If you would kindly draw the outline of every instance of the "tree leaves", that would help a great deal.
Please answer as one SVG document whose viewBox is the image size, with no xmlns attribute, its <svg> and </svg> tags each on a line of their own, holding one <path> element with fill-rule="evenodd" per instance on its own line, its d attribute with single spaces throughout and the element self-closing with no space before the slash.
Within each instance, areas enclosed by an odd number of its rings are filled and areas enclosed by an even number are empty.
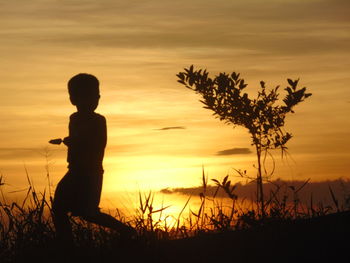
<svg viewBox="0 0 350 263">
<path fill-rule="evenodd" d="M 240 77 L 240 73 L 232 72 L 231 74 L 221 73 L 213 78 L 209 77 L 209 73 L 205 70 L 195 70 L 193 64 L 189 68 L 185 68 L 184 71 L 177 74 L 178 82 L 202 96 L 201 102 L 204 104 L 204 108 L 212 110 L 214 116 L 228 124 L 243 126 L 248 129 L 252 139 L 252 145 L 256 146 L 261 150 L 265 150 L 277 148 L 286 149 L 285 145 L 292 137 L 290 133 L 284 131 L 285 117 L 288 112 L 294 113 L 293 108 L 298 104 L 313 94 L 306 92 L 306 87 L 298 89 L 299 80 L 286 79 L 289 85 L 284 89 L 287 93 L 283 100 L 284 105 L 277 104 L 279 93 L 278 94 L 279 85 L 273 89 L 268 90 L 264 81 L 260 81 L 260 88 L 256 99 L 250 99 L 247 93 L 242 93 L 242 90 L 247 87 L 244 79 Z"/>
</svg>

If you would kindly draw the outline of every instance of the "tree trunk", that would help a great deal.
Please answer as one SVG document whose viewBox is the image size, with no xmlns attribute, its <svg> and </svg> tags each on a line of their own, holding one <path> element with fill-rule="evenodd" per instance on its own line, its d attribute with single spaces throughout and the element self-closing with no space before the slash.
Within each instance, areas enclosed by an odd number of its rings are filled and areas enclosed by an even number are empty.
<svg viewBox="0 0 350 263">
<path fill-rule="evenodd" d="M 265 218 L 265 206 L 264 202 L 263 185 L 262 174 L 261 169 L 262 171 L 261 162 L 261 149 L 258 145 L 256 146 L 258 165 L 257 184 L 257 195 L 258 201 L 260 208 L 260 214 L 262 218 Z"/>
</svg>

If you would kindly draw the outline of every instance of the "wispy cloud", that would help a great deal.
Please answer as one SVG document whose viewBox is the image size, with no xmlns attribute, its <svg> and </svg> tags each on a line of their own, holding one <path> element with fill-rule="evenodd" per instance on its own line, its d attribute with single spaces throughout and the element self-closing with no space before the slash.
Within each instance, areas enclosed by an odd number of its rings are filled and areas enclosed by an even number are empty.
<svg viewBox="0 0 350 263">
<path fill-rule="evenodd" d="M 230 155 L 247 154 L 248 154 L 252 153 L 250 149 L 246 148 L 232 148 L 230 149 L 222 150 L 217 152 L 216 155 L 221 156 Z"/>
<path fill-rule="evenodd" d="M 26 33 L 38 41 L 60 45 L 81 46 L 90 45 L 106 47 L 133 48 L 173 48 L 190 47 L 240 49 L 255 50 L 268 53 L 287 54 L 314 53 L 347 50 L 349 37 L 347 33 L 348 14 L 343 10 L 348 10 L 348 1 L 337 0 L 299 1 L 228 1 L 220 0 L 214 4 L 210 1 L 180 1 L 174 2 L 157 0 L 150 2 L 127 1 L 129 2 L 103 0 L 97 3 L 92 1 L 76 4 L 69 2 L 65 4 L 46 4 L 39 16 L 29 5 L 19 14 L 22 18 L 24 14 L 30 23 L 37 23 L 25 31 L 21 25 L 1 33 L 4 39 L 10 38 L 16 31 L 20 37 Z M 344 23 L 342 27 L 334 28 L 334 24 Z M 20 23 L 27 24 L 24 19 Z M 53 16 L 55 23 L 51 23 Z"/>
<path fill-rule="evenodd" d="M 186 129 L 186 127 L 182 126 L 173 126 L 169 127 L 165 127 L 157 129 L 154 130 L 157 130 L 162 131 L 167 130 L 171 130 L 182 129 Z"/>
</svg>

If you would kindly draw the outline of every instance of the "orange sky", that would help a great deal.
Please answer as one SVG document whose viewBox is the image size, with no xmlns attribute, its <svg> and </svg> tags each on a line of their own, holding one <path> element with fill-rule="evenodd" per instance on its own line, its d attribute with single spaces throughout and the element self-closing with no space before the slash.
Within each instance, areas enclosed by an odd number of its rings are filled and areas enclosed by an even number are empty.
<svg viewBox="0 0 350 263">
<path fill-rule="evenodd" d="M 205 68 L 214 75 L 220 72 L 240 72 L 249 85 L 247 89 L 250 94 L 256 94 L 260 79 L 264 80 L 270 88 L 280 83 L 285 88 L 287 78 L 301 78 L 300 83 L 314 94 L 310 99 L 296 108 L 296 114 L 287 117 L 287 130 L 294 135 L 288 146 L 293 159 L 283 160 L 276 156 L 278 164 L 275 176 L 288 180 L 310 178 L 314 181 L 348 177 L 350 114 L 349 70 L 350 66 L 350 35 L 349 2 L 345 0 L 241 0 L 233 1 L 183 0 L 122 1 L 118 0 L 82 1 L 23 0 L 2 2 L 0 10 L 1 57 L 0 70 L 1 83 L 0 122 L 0 172 L 13 191 L 27 186 L 24 164 L 35 184 L 46 185 L 45 161 L 44 152 L 49 152 L 51 178 L 54 186 L 66 171 L 65 147 L 48 145 L 47 140 L 67 135 L 68 116 L 75 110 L 68 100 L 66 84 L 70 77 L 81 72 L 95 74 L 101 82 L 101 101 L 97 111 L 107 117 L 108 131 L 108 145 L 106 150 L 104 192 L 172 187 L 188 187 L 199 185 L 203 165 L 211 178 L 221 178 L 228 173 L 234 175 L 233 168 L 246 169 L 254 175 L 254 155 L 249 136 L 244 129 L 227 126 L 214 119 L 210 111 L 203 109 L 198 96 L 177 83 L 176 74 L 184 68 L 192 64 L 199 68 Z M 220 151 L 233 148 L 247 148 L 246 152 L 230 155 L 218 155 Z M 161 129 L 176 126 L 184 127 L 184 129 Z"/>
</svg>

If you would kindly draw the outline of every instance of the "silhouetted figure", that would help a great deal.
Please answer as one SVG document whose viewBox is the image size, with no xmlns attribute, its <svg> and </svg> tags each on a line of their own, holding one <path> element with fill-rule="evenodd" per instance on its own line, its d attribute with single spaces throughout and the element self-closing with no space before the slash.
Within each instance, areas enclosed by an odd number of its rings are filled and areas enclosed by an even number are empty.
<svg viewBox="0 0 350 263">
<path fill-rule="evenodd" d="M 68 165 L 68 171 L 57 186 L 54 197 L 53 206 L 53 219 L 58 240 L 67 244 L 73 244 L 72 230 L 69 220 L 68 213 L 71 212 L 73 216 L 78 216 L 88 221 L 117 230 L 123 235 L 133 235 L 136 233 L 134 229 L 124 224 L 107 214 L 100 212 L 99 206 L 103 177 L 103 159 L 107 138 L 106 119 L 101 115 L 94 112 L 98 105 L 100 96 L 99 89 L 99 82 L 95 76 L 81 73 L 71 78 L 68 83 L 68 89 L 71 103 L 76 106 L 77 111 L 70 116 L 69 129 L 69 136 L 62 140 L 60 139 L 51 140 L 50 143 L 59 144 L 62 142 L 68 147 L 68 153 L 67 157 Z"/>
</svg>

